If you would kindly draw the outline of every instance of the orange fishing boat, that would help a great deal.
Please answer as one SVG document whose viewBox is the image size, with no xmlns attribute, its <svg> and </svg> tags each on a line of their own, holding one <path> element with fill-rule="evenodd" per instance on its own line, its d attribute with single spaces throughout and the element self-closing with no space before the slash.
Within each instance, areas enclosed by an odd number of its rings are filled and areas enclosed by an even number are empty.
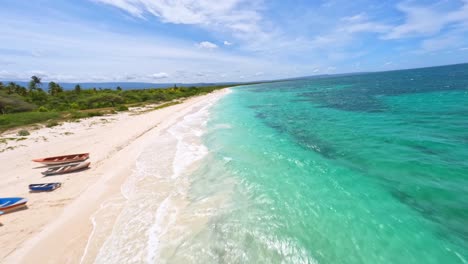
<svg viewBox="0 0 468 264">
<path fill-rule="evenodd" d="M 37 159 L 33 159 L 32 161 L 41 163 L 47 165 L 54 165 L 70 163 L 75 162 L 80 162 L 85 160 L 89 158 L 89 153 L 83 153 L 79 154 L 75 154 L 60 156 L 50 157 Z"/>
</svg>

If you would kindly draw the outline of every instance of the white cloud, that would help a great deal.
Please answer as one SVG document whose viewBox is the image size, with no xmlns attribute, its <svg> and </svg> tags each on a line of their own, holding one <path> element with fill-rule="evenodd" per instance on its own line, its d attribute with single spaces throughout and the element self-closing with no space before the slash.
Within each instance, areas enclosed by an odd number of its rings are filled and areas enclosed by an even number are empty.
<svg viewBox="0 0 468 264">
<path fill-rule="evenodd" d="M 344 17 L 340 19 L 343 21 L 348 22 L 359 22 L 367 19 L 367 17 L 365 13 L 361 13 L 353 16 Z"/>
<path fill-rule="evenodd" d="M 31 76 L 35 76 L 39 77 L 43 81 L 53 81 L 70 82 L 75 81 L 80 78 L 78 77 L 73 75 L 67 74 L 51 74 L 51 73 L 39 70 L 35 70 L 22 72 L 14 72 L 2 70 L 0 70 L 0 80 L 9 81 L 29 81 Z"/>
<path fill-rule="evenodd" d="M 160 72 L 158 73 L 154 73 L 148 76 L 151 78 L 154 79 L 158 80 L 156 79 L 162 79 L 167 78 L 170 76 L 166 73 L 164 72 Z"/>
<path fill-rule="evenodd" d="M 458 8 L 449 10 L 447 6 L 442 7 L 435 4 L 431 6 L 416 6 L 407 2 L 400 3 L 395 7 L 404 13 L 404 19 L 402 23 L 395 25 L 385 22 L 374 20 L 368 17 L 366 13 L 359 13 L 355 15 L 341 18 L 335 26 L 330 29 L 325 34 L 317 35 L 309 41 L 311 47 L 321 51 L 326 55 L 329 60 L 342 61 L 348 60 L 351 58 L 356 58 L 359 52 L 351 51 L 349 47 L 358 45 L 364 41 L 358 38 L 359 34 L 364 33 L 373 33 L 380 37 L 382 41 L 389 40 L 412 37 L 426 37 L 419 43 L 421 47 L 417 53 L 458 48 L 467 44 L 465 36 L 468 30 L 468 1 L 465 0 Z M 361 52 L 360 56 L 365 55 Z"/>
<path fill-rule="evenodd" d="M 453 48 L 457 48 L 464 44 L 463 40 L 459 34 L 449 34 L 451 33 L 440 36 L 439 36 L 422 41 L 421 48 L 422 46 L 423 51 L 430 52 L 448 49 Z"/>
<path fill-rule="evenodd" d="M 95 1 L 114 6 L 123 10 L 137 17 L 143 17 L 146 13 L 158 17 L 163 23 L 186 24 L 192 24 L 206 26 L 219 26 L 226 28 L 239 29 L 245 27 L 252 27 L 260 20 L 260 16 L 256 10 L 258 1 L 234 0 L 205 0 L 201 1 L 197 0 L 180 0 L 176 1 L 168 0 L 160 0 L 156 1 L 150 0 L 95 0 Z"/>
<path fill-rule="evenodd" d="M 213 31 L 223 34 L 228 34 L 243 43 L 243 47 L 248 50 L 264 50 L 268 49 L 272 46 L 276 46 L 279 41 L 278 36 L 278 31 L 272 27 L 273 23 L 266 23 L 261 13 L 264 4 L 263 0 L 186 0 L 160 0 L 156 1 L 150 0 L 93 0 L 106 4 L 111 5 L 127 12 L 133 16 L 143 18 L 147 16 L 152 16 L 157 17 L 162 23 L 185 24 L 196 25 L 209 31 Z"/>
<path fill-rule="evenodd" d="M 317 35 L 305 42 L 307 46 L 319 51 L 326 55 L 328 59 L 335 60 L 344 60 L 355 56 L 352 54 L 358 54 L 355 52 L 348 52 L 349 47 L 355 43 L 358 38 L 359 34 L 370 33 L 381 34 L 387 32 L 391 27 L 388 25 L 382 23 L 371 21 L 365 13 L 361 13 L 353 16 L 341 18 L 335 26 L 329 29 L 326 33 Z M 362 56 L 362 53 L 357 52 Z"/>
<path fill-rule="evenodd" d="M 50 75 L 44 71 L 38 70 L 34 70 L 29 72 L 32 77 L 32 75 L 36 76 L 40 78 L 46 78 Z"/>
<path fill-rule="evenodd" d="M 101 3 L 112 5 L 118 8 L 122 9 L 126 11 L 132 15 L 142 18 L 143 18 L 143 10 L 139 7 L 135 5 L 130 1 L 124 0 L 97 0 L 97 2 L 103 2 Z"/>
<path fill-rule="evenodd" d="M 89 77 L 88 76 L 89 80 L 96 82 L 101 82 L 110 81 L 110 78 L 108 76 L 100 75 L 93 75 Z"/>
<path fill-rule="evenodd" d="M 369 32 L 380 33 L 384 33 L 388 31 L 390 27 L 390 26 L 378 23 L 370 22 L 364 22 L 360 23 L 355 23 L 351 24 L 344 28 L 342 29 L 350 33 Z"/>
<path fill-rule="evenodd" d="M 443 29 L 449 26 L 453 27 L 458 25 L 468 30 L 468 1 L 463 1 L 463 5 L 459 9 L 447 12 L 438 11 L 436 8 L 429 6 L 412 6 L 405 2 L 397 5 L 397 9 L 405 13 L 406 17 L 405 21 L 403 24 L 393 27 L 389 33 L 384 36 L 384 39 L 398 39 L 407 37 L 428 36 L 438 33 Z"/>
<path fill-rule="evenodd" d="M 390 27 L 389 25 L 371 21 L 365 13 L 361 13 L 356 15 L 348 17 L 343 17 L 341 20 L 343 23 L 339 26 L 338 31 L 350 33 L 370 32 L 377 33 L 383 33 L 388 31 Z"/>
<path fill-rule="evenodd" d="M 33 50 L 31 53 L 32 56 L 37 57 L 42 57 L 44 55 L 42 51 L 37 50 Z"/>
<path fill-rule="evenodd" d="M 4 70 L 0 70 L 0 80 L 9 80 L 7 81 L 14 80 L 20 80 L 21 78 L 19 74 Z"/>
<path fill-rule="evenodd" d="M 199 43 L 198 42 L 197 47 L 204 49 L 212 49 L 210 50 L 215 49 L 219 47 L 215 44 L 211 42 L 207 41 L 204 41 Z"/>
<path fill-rule="evenodd" d="M 128 80 L 134 80 L 138 78 L 139 77 L 135 74 L 125 74 L 123 79 Z"/>
<path fill-rule="evenodd" d="M 145 34 L 134 34 L 130 37 L 125 34 L 117 33 L 106 28 L 96 27 L 94 23 L 66 21 L 58 21 L 53 15 L 40 21 L 32 20 L 19 20 L 13 15 L 0 12 L 3 18 L 4 26 L 0 27 L 0 50 L 10 48 L 11 43 L 15 43 L 15 48 L 29 55 L 32 50 L 44 51 L 46 55 L 41 57 L 25 56 L 21 53 L 2 53 L 0 62 L 14 62 L 14 64 L 0 63 L 0 71 L 4 70 L 0 77 L 6 80 L 27 80 L 32 75 L 30 71 L 32 65 L 41 65 L 41 70 L 49 76 L 44 79 L 62 82 L 109 81 L 155 81 L 150 75 L 154 73 L 154 68 L 164 64 L 164 72 L 170 75 L 163 80 L 169 82 L 216 82 L 219 75 L 210 74 L 203 77 L 196 77 L 196 72 L 206 72 L 213 70 L 226 73 L 232 71 L 234 65 L 242 65 L 242 74 L 247 75 L 271 65 L 271 61 L 255 56 L 229 53 L 222 50 L 215 52 L 206 52 L 206 49 L 196 49 L 192 40 L 175 39 Z M 277 70 L 279 74 L 283 74 L 283 68 L 288 67 L 283 63 L 277 63 Z M 236 81 L 236 75 L 230 75 L 226 81 Z M 34 38 L 34 42 L 28 41 Z M 177 72 L 182 70 L 186 72 Z"/>
<path fill-rule="evenodd" d="M 398 46 L 407 53 L 417 45 L 420 51 L 438 51 L 449 48 L 465 56 L 464 47 L 468 47 L 465 31 L 459 29 L 467 27 L 467 2 L 460 4 L 457 0 L 438 1 L 438 5 L 418 6 L 418 1 L 405 1 L 397 7 L 403 12 L 397 17 L 391 9 L 396 6 L 392 1 L 382 4 L 385 8 L 364 7 L 341 0 L 343 7 L 336 0 L 331 13 L 315 5 L 289 10 L 274 10 L 267 0 L 90 0 L 104 4 L 98 8 L 120 10 L 125 18 L 106 17 L 93 21 L 64 10 L 55 10 L 67 19 L 51 15 L 35 15 L 32 9 L 25 19 L 17 20 L 18 15 L 7 10 L 0 10 L 3 25 L 0 29 L 0 42 L 1 61 L 12 61 L 14 65 L 0 64 L 0 70 L 17 71 L 24 78 L 29 78 L 29 71 L 34 64 L 47 73 L 47 79 L 58 77 L 58 81 L 74 78 L 79 81 L 99 79 L 104 81 L 117 80 L 152 81 L 154 70 L 163 70 L 168 76 L 158 76 L 168 82 L 216 81 L 221 76 L 227 81 L 236 81 L 240 75 L 249 80 L 256 77 L 255 73 L 265 71 L 265 80 L 313 73 L 341 72 L 354 70 L 356 61 L 360 59 L 365 67 L 381 67 L 385 61 L 362 59 L 364 55 L 371 57 L 384 48 L 390 53 L 386 60 L 401 61 L 398 57 L 405 56 L 400 52 L 393 52 Z M 185 25 L 208 31 L 200 34 L 202 38 L 194 40 L 193 35 L 171 34 L 146 30 L 149 23 L 170 23 L 179 25 L 164 25 L 165 29 L 175 27 L 183 34 Z M 428 23 L 422 10 L 429 10 L 433 20 L 442 20 Z M 445 34 L 456 29 L 462 41 L 455 46 L 456 39 L 453 34 Z M 383 40 L 403 38 L 413 36 L 424 37 L 405 41 Z M 270 11 L 278 12 L 279 17 L 269 18 Z M 339 18 L 345 9 L 351 16 Z M 339 65 L 339 69 L 327 69 L 327 65 Z M 19 52 L 8 52 L 12 44 Z M 432 59 L 424 63 L 440 63 Z M 128 19 L 133 22 L 123 26 Z M 207 73 L 202 77 L 196 73 Z M 207 74 L 211 69 L 216 72 Z M 137 28 L 144 23 L 144 28 Z"/>
<path fill-rule="evenodd" d="M 256 71 L 255 76 L 260 76 L 264 75 L 264 72 L 257 72 Z"/>
</svg>

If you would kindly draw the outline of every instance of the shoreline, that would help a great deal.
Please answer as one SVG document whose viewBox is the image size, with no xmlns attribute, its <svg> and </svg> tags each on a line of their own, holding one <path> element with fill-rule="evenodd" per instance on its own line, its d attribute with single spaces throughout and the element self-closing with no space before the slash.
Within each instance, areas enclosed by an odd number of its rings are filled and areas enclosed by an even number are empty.
<svg viewBox="0 0 468 264">
<path fill-rule="evenodd" d="M 68 123 L 52 128 L 44 128 L 33 132 L 31 136 L 53 130 L 60 135 L 35 143 L 25 140 L 20 143 L 26 146 L 3 152 L 0 158 L 0 164 L 7 172 L 0 187 L 3 196 L 23 196 L 29 198 L 28 209 L 4 215 L 0 219 L 2 234 L 0 238 L 0 258 L 7 262 L 28 263 L 46 256 L 49 263 L 88 263 L 93 262 L 100 247 L 99 242 L 90 245 L 91 237 L 96 230 L 96 224 L 103 219 L 96 219 L 99 213 L 112 211 L 114 215 L 105 216 L 105 226 L 111 225 L 118 219 L 108 220 L 118 216 L 123 207 L 115 208 L 115 202 L 120 203 L 125 199 L 121 189 L 126 180 L 131 176 L 135 169 L 137 159 L 148 141 L 182 120 L 196 108 L 202 106 L 211 100 L 217 100 L 227 93 L 227 88 L 205 95 L 187 99 L 182 103 L 165 108 L 133 116 L 126 113 L 110 116 L 91 118 L 79 123 Z M 81 172 L 41 179 L 39 172 L 32 169 L 35 165 L 29 161 L 33 158 L 73 152 L 91 152 L 91 169 Z M 51 193 L 28 194 L 27 183 L 62 181 L 65 185 Z M 73 134 L 61 135 L 68 129 L 73 129 Z M 68 252 L 65 256 L 53 252 Z M 97 124 L 91 125 L 96 120 Z"/>
</svg>

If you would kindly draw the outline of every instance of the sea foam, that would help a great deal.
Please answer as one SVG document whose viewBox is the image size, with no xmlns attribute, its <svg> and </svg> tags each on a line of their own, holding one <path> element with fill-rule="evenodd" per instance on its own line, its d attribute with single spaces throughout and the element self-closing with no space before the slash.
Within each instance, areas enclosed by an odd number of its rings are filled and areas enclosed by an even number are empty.
<svg viewBox="0 0 468 264">
<path fill-rule="evenodd" d="M 192 112 L 184 116 L 181 120 L 162 132 L 156 137 L 149 141 L 147 145 L 137 159 L 135 168 L 132 174 L 121 187 L 121 192 L 126 200 L 122 206 L 122 210 L 116 220 L 111 233 L 102 245 L 95 259 L 95 263 L 117 263 L 142 262 L 153 263 L 157 260 L 163 262 L 161 255 L 165 242 L 164 238 L 177 224 L 179 212 L 184 206 L 189 186 L 189 172 L 191 168 L 208 154 L 208 149 L 202 143 L 201 137 L 203 136 L 209 115 L 209 109 L 221 96 L 221 94 L 192 106 Z M 93 217 L 94 231 L 100 223 L 96 224 Z M 92 243 L 93 237 L 90 237 L 88 244 Z"/>
</svg>

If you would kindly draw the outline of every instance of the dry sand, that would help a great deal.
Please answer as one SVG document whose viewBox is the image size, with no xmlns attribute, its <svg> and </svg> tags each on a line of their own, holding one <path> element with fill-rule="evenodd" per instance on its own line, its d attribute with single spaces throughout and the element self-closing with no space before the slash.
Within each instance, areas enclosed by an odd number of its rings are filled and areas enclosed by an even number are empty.
<svg viewBox="0 0 468 264">
<path fill-rule="evenodd" d="M 115 198 L 119 199 L 121 185 L 132 172 L 136 159 L 148 140 L 175 123 L 208 100 L 222 96 L 227 90 L 221 90 L 210 94 L 188 99 L 182 103 L 165 108 L 136 115 L 129 112 L 106 116 L 83 119 L 79 122 L 67 123 L 51 128 L 43 128 L 31 131 L 31 135 L 21 140 L 9 140 L 0 144 L 0 164 L 1 170 L 0 193 L 2 197 L 26 196 L 29 200 L 27 209 L 14 212 L 0 216 L 0 258 L 3 263 L 80 263 L 84 251 L 93 226 L 90 218 L 100 207 L 103 201 Z M 82 152 L 91 152 L 91 168 L 85 171 L 57 176 L 43 177 L 40 173 L 43 169 L 37 169 L 40 165 L 30 161 L 35 158 Z M 62 182 L 62 187 L 51 193 L 29 193 L 28 184 L 45 182 Z M 1 138 L 22 138 L 12 134 L 3 134 Z M 111 220 L 108 224 L 113 225 Z"/>
</svg>

